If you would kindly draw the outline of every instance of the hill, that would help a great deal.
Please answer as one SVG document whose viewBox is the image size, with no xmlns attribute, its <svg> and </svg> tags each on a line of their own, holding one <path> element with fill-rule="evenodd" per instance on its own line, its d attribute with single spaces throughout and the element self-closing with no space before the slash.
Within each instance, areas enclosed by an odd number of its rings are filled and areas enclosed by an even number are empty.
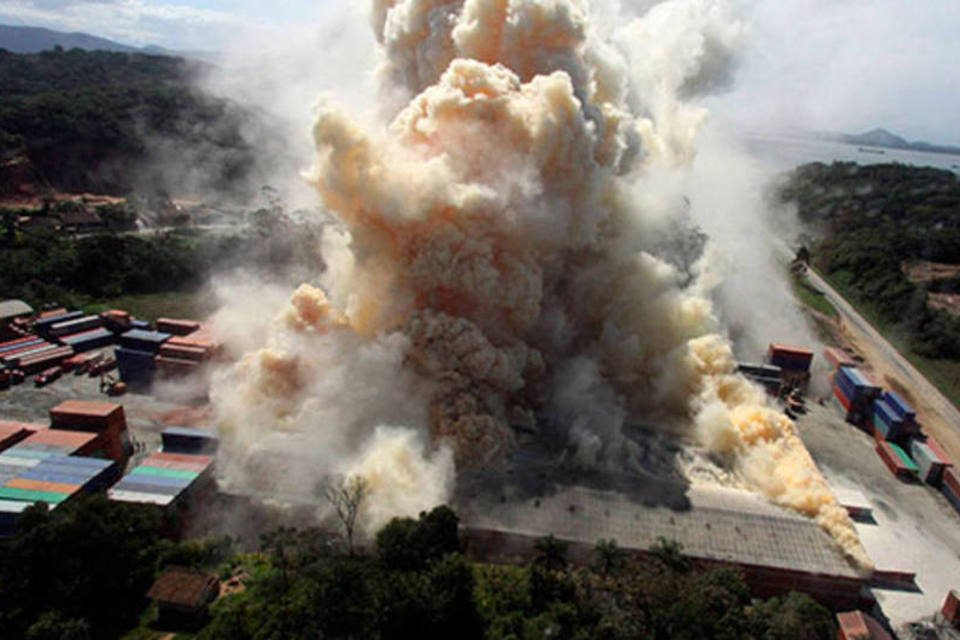
<svg viewBox="0 0 960 640">
<path fill-rule="evenodd" d="M 119 43 L 114 41 L 83 33 L 65 33 L 43 28 L 6 25 L 0 25 L 0 48 L 13 53 L 37 53 L 59 47 L 66 49 L 78 48 L 88 50 L 96 50 L 132 53 L 138 51 L 136 47 Z"/>
<path fill-rule="evenodd" d="M 861 134 L 852 134 L 829 132 L 816 132 L 812 135 L 818 139 L 854 145 L 916 151 L 922 152 L 960 155 L 960 147 L 939 145 L 918 141 L 909 141 L 902 137 L 881 128 L 877 128 Z"/>
<path fill-rule="evenodd" d="M 203 64 L 173 57 L 76 49 L 46 51 L 35 54 L 0 53 L 0 162 L 25 156 L 48 183 L 58 190 L 123 195 L 146 188 L 161 192 L 175 186 L 180 194 L 189 191 L 231 190 L 241 187 L 256 165 L 256 154 L 243 134 L 253 115 L 233 104 L 198 91 L 193 80 Z"/>
</svg>

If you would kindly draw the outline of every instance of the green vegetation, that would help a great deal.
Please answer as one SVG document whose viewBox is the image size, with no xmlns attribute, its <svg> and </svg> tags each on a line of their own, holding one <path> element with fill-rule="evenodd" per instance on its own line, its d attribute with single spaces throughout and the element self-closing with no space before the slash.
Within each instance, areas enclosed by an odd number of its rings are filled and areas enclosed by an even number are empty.
<svg viewBox="0 0 960 640">
<path fill-rule="evenodd" d="M 157 186 L 157 176 L 130 170 L 133 166 L 140 167 L 161 148 L 171 157 L 162 157 L 165 172 L 176 166 L 185 180 L 203 172 L 212 189 L 227 190 L 244 182 L 258 160 L 250 144 L 244 139 L 243 129 L 250 117 L 236 106 L 193 90 L 192 79 L 198 70 L 195 64 L 178 58 L 74 49 L 69 51 L 56 50 L 21 56 L 0 49 L 0 160 L 26 155 L 50 185 L 60 190 L 123 194 L 143 185 Z"/>
<path fill-rule="evenodd" d="M 929 360 L 960 360 L 960 319 L 945 311 L 927 307 L 927 291 L 957 291 L 956 282 L 913 283 L 906 275 L 904 267 L 918 260 L 954 264 L 960 262 L 960 182 L 950 171 L 894 165 L 860 166 L 852 163 L 814 164 L 795 169 L 781 190 L 780 198 L 797 203 L 800 219 L 821 238 L 810 248 L 812 264 L 834 282 L 841 273 L 849 274 L 843 283 L 853 302 L 870 304 L 883 328 L 899 330 L 906 338 L 911 352 Z"/>
<path fill-rule="evenodd" d="M 7 298 L 20 298 L 37 308 L 54 302 L 69 307 L 84 307 L 92 311 L 108 308 L 123 308 L 147 318 L 175 315 L 192 316 L 210 311 L 211 300 L 198 292 L 214 273 L 242 268 L 259 271 L 266 276 L 286 273 L 296 268 L 315 273 L 323 266 L 317 251 L 319 228 L 309 223 L 294 222 L 281 209 L 265 209 L 254 214 L 251 227 L 227 233 L 211 233 L 186 230 L 144 235 L 107 233 L 75 238 L 44 232 L 21 233 L 7 243 L 0 242 L 0 292 Z"/>
<path fill-rule="evenodd" d="M 839 314 L 832 304 L 828 301 L 824 294 L 813 287 L 803 278 L 795 274 L 791 274 L 790 279 L 793 291 L 800 301 L 812 309 L 830 318 L 836 318 Z"/>
<path fill-rule="evenodd" d="M 174 543 L 162 537 L 163 524 L 155 511 L 110 502 L 102 497 L 88 497 L 51 512 L 37 506 L 28 512 L 16 537 L 0 543 L 0 619 L 5 637 L 84 640 L 122 637 L 128 640 L 154 640 L 166 634 L 155 627 L 157 611 L 143 596 L 154 578 L 165 566 L 178 565 L 212 570 L 223 578 L 243 575 L 244 588 L 215 602 L 208 625 L 190 637 L 208 640 L 352 638 L 452 638 L 689 639 L 712 638 L 782 640 L 833 638 L 835 631 L 829 612 L 806 596 L 794 594 L 767 600 L 752 599 L 739 573 L 726 569 L 699 571 L 684 557 L 678 544 L 662 541 L 643 558 L 630 557 L 609 541 L 598 544 L 594 566 L 579 569 L 568 564 L 565 544 L 549 536 L 536 544 L 536 557 L 524 566 L 479 565 L 466 559 L 459 545 L 457 515 L 443 506 L 415 518 L 394 519 L 379 531 L 373 553 L 350 553 L 344 545 L 321 530 L 280 528 L 263 537 L 259 554 L 236 554 L 229 539 Z"/>
</svg>

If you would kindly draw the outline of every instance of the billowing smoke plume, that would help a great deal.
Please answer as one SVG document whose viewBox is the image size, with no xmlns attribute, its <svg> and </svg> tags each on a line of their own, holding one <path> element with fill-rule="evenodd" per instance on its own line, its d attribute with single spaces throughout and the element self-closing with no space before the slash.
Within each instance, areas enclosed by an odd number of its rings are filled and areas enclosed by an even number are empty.
<svg viewBox="0 0 960 640">
<path fill-rule="evenodd" d="M 728 464 L 743 482 L 778 503 L 817 518 L 857 561 L 867 562 L 849 520 L 832 495 L 789 420 L 766 405 L 763 394 L 740 377 L 711 303 L 701 236 L 691 229 L 681 192 L 645 199 L 643 186 L 663 177 L 664 185 L 694 157 L 694 139 L 705 114 L 694 99 L 727 83 L 742 29 L 722 0 L 666 0 L 619 28 L 616 20 L 592 20 L 589 3 L 578 0 L 374 0 L 372 23 L 383 52 L 385 95 L 405 94 L 406 102 L 383 127 L 363 128 L 329 103 L 321 107 L 314 130 L 317 158 L 308 178 L 341 226 L 329 230 L 323 250 L 328 269 L 317 285 L 300 287 L 288 308 L 266 330 L 266 347 L 246 355 L 214 390 L 224 428 L 240 449 L 279 429 L 312 433 L 321 444 L 315 458 L 318 471 L 361 474 L 375 480 L 369 511 L 373 521 L 430 506 L 450 490 L 453 465 L 495 467 L 515 444 L 515 426 L 535 431 L 544 423 L 560 425 L 577 464 L 610 468 L 627 464 L 624 424 L 633 420 L 696 439 Z"/>
</svg>

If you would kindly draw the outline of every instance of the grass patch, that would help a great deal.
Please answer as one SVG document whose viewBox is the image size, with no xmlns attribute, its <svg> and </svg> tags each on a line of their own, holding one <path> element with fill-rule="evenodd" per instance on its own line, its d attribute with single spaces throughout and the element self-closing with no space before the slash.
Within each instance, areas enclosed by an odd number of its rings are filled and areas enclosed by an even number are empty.
<svg viewBox="0 0 960 640">
<path fill-rule="evenodd" d="M 960 362 L 953 360 L 927 358 L 916 353 L 912 350 L 909 334 L 903 329 L 882 319 L 878 310 L 872 303 L 857 296 L 849 284 L 853 274 L 846 271 L 838 271 L 829 276 L 821 275 L 875 328 L 954 405 L 960 408 Z"/>
<path fill-rule="evenodd" d="M 815 288 L 803 277 L 795 274 L 791 274 L 790 279 L 793 291 L 797 298 L 804 304 L 814 310 L 831 318 L 835 318 L 839 317 L 839 313 L 829 301 L 824 294 Z"/>
<path fill-rule="evenodd" d="M 129 312 L 139 319 L 144 319 L 152 322 L 161 317 L 195 319 L 204 319 L 216 310 L 213 298 L 207 290 L 194 292 L 172 292 L 125 296 L 96 302 L 83 306 L 86 313 L 98 313 L 111 309 L 121 309 Z"/>
</svg>

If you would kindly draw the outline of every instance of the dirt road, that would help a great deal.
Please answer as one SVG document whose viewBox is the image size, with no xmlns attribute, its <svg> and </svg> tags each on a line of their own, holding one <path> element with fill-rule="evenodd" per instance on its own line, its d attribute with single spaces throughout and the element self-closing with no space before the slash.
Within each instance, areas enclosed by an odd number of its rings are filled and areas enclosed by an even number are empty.
<svg viewBox="0 0 960 640">
<path fill-rule="evenodd" d="M 859 351 L 876 374 L 877 382 L 884 386 L 899 391 L 914 405 L 918 418 L 925 431 L 941 442 L 953 460 L 960 462 L 960 411 L 904 357 L 837 292 L 819 275 L 808 268 L 806 274 L 810 284 L 820 290 L 840 314 L 841 331 L 855 349 Z"/>
</svg>

